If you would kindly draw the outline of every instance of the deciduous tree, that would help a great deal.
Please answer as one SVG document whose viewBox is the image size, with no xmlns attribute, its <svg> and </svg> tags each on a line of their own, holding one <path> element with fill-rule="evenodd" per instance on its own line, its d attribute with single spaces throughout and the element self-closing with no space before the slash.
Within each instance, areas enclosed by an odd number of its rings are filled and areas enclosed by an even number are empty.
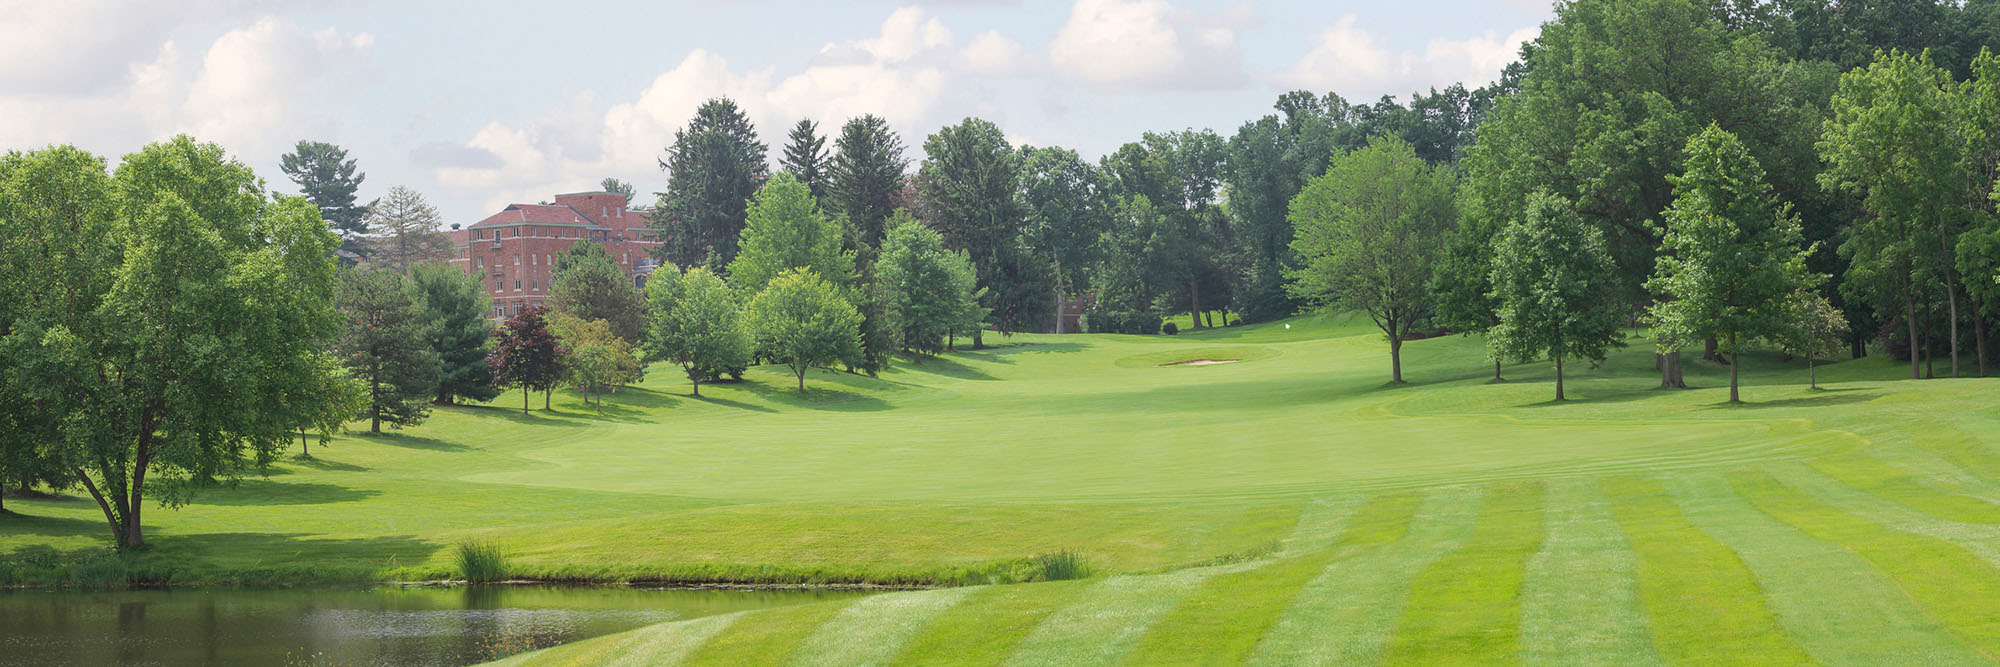
<svg viewBox="0 0 2000 667">
<path fill-rule="evenodd" d="M 1807 362 L 1810 388 L 1817 390 L 1815 362 L 1820 359 L 1833 359 L 1845 348 L 1849 330 L 1846 317 L 1823 296 L 1814 291 L 1803 291 L 1792 294 L 1783 307 L 1790 325 L 1779 341 L 1786 352 L 1804 358 Z"/>
<path fill-rule="evenodd" d="M 368 210 L 367 226 L 376 235 L 370 239 L 370 263 L 406 274 L 410 267 L 423 262 L 448 258 L 454 250 L 450 237 L 442 228 L 442 219 L 437 210 L 418 191 L 402 186 L 395 186 Z"/>
<path fill-rule="evenodd" d="M 729 266 L 730 283 L 745 299 L 760 292 L 774 277 L 789 269 L 803 268 L 838 286 L 846 287 L 853 279 L 855 255 L 843 249 L 843 232 L 840 224 L 819 210 L 807 186 L 787 173 L 781 172 L 756 193 L 750 204 L 741 242 L 741 252 Z"/>
<path fill-rule="evenodd" d="M 1402 383 L 1400 349 L 1410 326 L 1430 314 L 1434 302 L 1428 288 L 1432 271 L 1457 220 L 1454 175 L 1427 165 L 1406 142 L 1392 136 L 1373 139 L 1367 147 L 1338 156 L 1329 172 L 1312 180 L 1292 203 L 1290 218 L 1297 231 L 1291 247 L 1304 266 L 1291 274 L 1294 295 L 1312 304 L 1365 311 L 1389 339 L 1392 383 Z"/>
<path fill-rule="evenodd" d="M 1609 349 L 1623 345 L 1619 333 L 1620 311 L 1611 297 L 1616 289 L 1616 268 L 1597 229 L 1580 218 L 1566 199 L 1541 191 L 1530 196 L 1525 216 L 1502 229 L 1494 248 L 1491 282 L 1498 307 L 1498 322 L 1489 332 L 1488 342 L 1494 356 L 1524 362 L 1545 357 L 1554 361 L 1556 373 L 1555 400 L 1565 400 L 1563 363 L 1566 358 L 1602 360 Z"/>
<path fill-rule="evenodd" d="M 528 396 L 531 391 L 550 392 L 562 377 L 562 358 L 565 352 L 546 324 L 547 308 L 537 304 L 524 307 L 501 325 L 493 350 L 488 355 L 494 386 L 500 389 L 519 387 L 523 394 L 523 415 L 528 414 Z M 545 397 L 545 411 L 549 407 Z"/>
<path fill-rule="evenodd" d="M 924 220 L 942 234 L 948 247 L 968 252 L 979 274 L 979 286 L 986 291 L 982 305 L 990 311 L 993 323 L 1004 332 L 1029 328 L 1049 311 L 1041 307 L 1053 290 L 1047 271 L 1034 256 L 1027 252 L 1023 237 L 1028 216 L 1018 190 L 1018 164 L 999 126 L 981 119 L 967 118 L 928 137 L 924 145 L 926 157 L 922 165 L 924 195 L 935 208 L 934 219 Z M 982 331 L 973 331 L 974 347 L 982 346 Z"/>
<path fill-rule="evenodd" d="M 566 352 L 564 366 L 565 376 L 571 386 L 583 392 L 585 401 L 592 402 L 598 412 L 602 412 L 602 394 L 618 386 L 643 380 L 643 366 L 636 355 L 633 343 L 614 334 L 606 320 L 584 320 L 562 313 L 556 313 L 548 324 Z"/>
<path fill-rule="evenodd" d="M 661 267 L 648 282 L 647 294 L 649 306 L 646 334 L 642 347 L 648 359 L 662 360 L 681 365 L 692 385 L 692 394 L 698 397 L 701 383 L 728 373 L 739 374 L 750 365 L 754 342 L 752 334 L 744 324 L 740 308 L 730 288 L 722 279 L 697 266 L 683 273 L 669 267 Z"/>
<path fill-rule="evenodd" d="M 805 374 L 813 367 L 823 367 L 859 355 L 861 315 L 839 288 L 806 269 L 790 269 L 781 273 L 750 302 L 749 317 L 763 354 L 790 367 L 797 378 L 799 391 L 805 391 Z"/>
<path fill-rule="evenodd" d="M 954 333 L 977 328 L 983 314 L 978 303 L 979 290 L 974 283 L 976 276 L 968 256 L 962 251 L 947 250 L 940 234 L 925 227 L 905 212 L 898 211 L 885 238 L 878 267 L 880 284 L 890 294 L 888 319 L 893 325 L 898 345 L 916 356 L 943 353 L 948 337 Z"/>
<path fill-rule="evenodd" d="M 1031 253 L 1046 259 L 1053 285 L 1053 318 L 1050 331 L 1063 334 L 1063 307 L 1068 298 L 1089 291 L 1091 270 L 1098 258 L 1098 242 L 1109 226 L 1114 204 L 1108 185 L 1097 168 L 1068 149 L 1051 147 L 1037 148 L 1023 146 L 1020 151 L 1022 199 L 1028 215 L 1024 239 Z"/>
<path fill-rule="evenodd" d="M 646 305 L 641 291 L 635 287 L 627 272 L 610 257 L 599 243 L 579 241 L 557 257 L 551 270 L 549 306 L 552 310 L 586 320 L 603 320 L 609 323 L 615 336 L 636 341 L 642 334 Z"/>
</svg>

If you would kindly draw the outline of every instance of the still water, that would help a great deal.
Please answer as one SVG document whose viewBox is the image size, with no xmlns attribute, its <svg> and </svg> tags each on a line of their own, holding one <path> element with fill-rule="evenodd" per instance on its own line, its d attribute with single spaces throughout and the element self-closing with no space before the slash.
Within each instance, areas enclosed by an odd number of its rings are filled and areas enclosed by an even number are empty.
<svg viewBox="0 0 2000 667">
<path fill-rule="evenodd" d="M 461 588 L 387 588 L 364 590 L 271 590 L 203 589 L 125 591 L 97 593 L 36 591 L 0 592 L 0 665 L 462 665 L 666 621 L 866 594 L 842 591 L 652 590 L 648 589 L 504 586 Z"/>
</svg>

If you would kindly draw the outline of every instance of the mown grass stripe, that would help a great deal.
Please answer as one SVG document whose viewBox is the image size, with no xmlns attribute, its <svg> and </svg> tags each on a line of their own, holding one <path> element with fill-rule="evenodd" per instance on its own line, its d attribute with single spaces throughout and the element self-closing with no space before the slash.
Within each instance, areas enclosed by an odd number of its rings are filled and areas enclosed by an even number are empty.
<svg viewBox="0 0 2000 667">
<path fill-rule="evenodd" d="M 1396 664 L 1456 662 L 1478 664 L 1519 659 L 1520 592 L 1527 561 L 1538 550 L 1544 534 L 1543 505 L 1547 489 L 1540 482 L 1514 482 L 1493 487 L 1486 495 L 1474 532 L 1456 551 L 1431 563 L 1415 578 L 1385 653 L 1385 661 Z"/>
<path fill-rule="evenodd" d="M 1094 581 L 1080 580 L 1029 584 L 980 587 L 960 603 L 935 616 L 916 633 L 892 662 L 899 664 L 936 664 L 947 663 L 998 664 L 1044 619 L 1072 602 Z"/>
<path fill-rule="evenodd" d="M 1974 553 L 1945 541 L 1886 527 L 1815 501 L 1763 472 L 1731 474 L 1735 487 L 1760 510 L 1806 534 L 1848 548 L 1888 575 L 1899 587 L 1960 638 L 1992 660 L 2000 653 L 2000 614 L 1995 614 L 1994 605 L 2000 598 L 2000 570 Z"/>
<path fill-rule="evenodd" d="M 667 622 L 515 657 L 492 664 L 496 667 L 561 667 L 591 665 L 677 665 L 706 640 L 735 622 L 744 613 L 733 613 L 681 621 Z"/>
<path fill-rule="evenodd" d="M 1406 521 L 1355 521 L 1353 547 L 1306 584 L 1250 656 L 1251 664 L 1291 665 L 1308 664 L 1352 664 L 1378 661 L 1394 616 L 1399 612 L 1411 579 L 1420 570 L 1464 540 L 1473 530 L 1480 491 L 1456 486 L 1437 490 L 1425 497 L 1419 510 Z"/>
<path fill-rule="evenodd" d="M 1775 466 L 1769 472 L 1783 483 L 1820 502 L 1879 524 L 1952 543 L 1977 555 L 1990 564 L 2000 568 L 2000 526 L 1952 521 L 1870 494 L 1843 485 L 1803 465 L 1791 466 Z"/>
<path fill-rule="evenodd" d="M 854 602 L 850 600 L 799 605 L 752 612 L 711 637 L 689 656 L 685 664 L 714 665 L 778 664 L 784 661 L 804 638 Z"/>
<path fill-rule="evenodd" d="M 1521 637 L 1523 663 L 1542 665 L 1656 665 L 1662 662 L 1652 645 L 1649 626 L 1639 607 L 1635 582 L 1635 559 L 1593 478 L 1550 481 L 1544 516 L 1547 530 L 1539 551 L 1529 559 L 1522 586 Z"/>
<path fill-rule="evenodd" d="M 1356 512 L 1349 531 L 1335 540 L 1339 546 L 1276 561 L 1255 569 L 1216 576 L 1154 624 L 1134 651 L 1126 656 L 1124 664 L 1241 664 L 1285 611 L 1301 588 L 1324 570 L 1328 562 L 1353 547 L 1380 546 L 1402 535 L 1420 504 L 1420 495 L 1404 493 L 1379 497 Z"/>
<path fill-rule="evenodd" d="M 1925 484 L 1909 474 L 1873 457 L 1857 454 L 1825 457 L 1808 462 L 1816 471 L 1843 484 L 1902 504 L 1933 515 L 1956 521 L 2000 525 L 2000 505 L 1973 497 L 1944 491 Z"/>
<path fill-rule="evenodd" d="M 918 629 L 937 614 L 957 604 L 973 591 L 971 587 L 885 594 L 864 599 L 849 606 L 813 632 L 791 655 L 792 664 L 820 666 L 881 664 L 893 657 Z"/>
<path fill-rule="evenodd" d="M 1005 662 L 1011 665 L 1064 665 L 1112 663 L 1128 651 L 1146 629 L 1165 612 L 1209 577 L 1244 568 L 1239 565 L 1191 569 L 1158 575 L 1114 576 L 1097 583 L 1082 594 L 1080 599 L 1045 618 L 1015 649 Z"/>
<path fill-rule="evenodd" d="M 1802 533 L 1751 506 L 1731 488 L 1729 480 L 1716 473 L 1684 476 L 1668 483 L 1669 494 L 1696 526 L 1735 551 L 1757 578 L 1781 625 L 1818 661 L 1831 664 L 1962 664 L 1979 661 L 1980 657 L 1927 616 L 1878 569 L 1849 550 Z"/>
<path fill-rule="evenodd" d="M 1650 622 L 1657 651 L 1669 661 L 1699 664 L 1804 664 L 1811 658 L 1782 632 L 1754 577 L 1736 554 L 1695 526 L 1667 496 L 1660 482 L 1648 479 L 1612 478 L 1603 483 L 1617 521 L 1637 557 L 1636 568 L 1639 600 Z"/>
</svg>

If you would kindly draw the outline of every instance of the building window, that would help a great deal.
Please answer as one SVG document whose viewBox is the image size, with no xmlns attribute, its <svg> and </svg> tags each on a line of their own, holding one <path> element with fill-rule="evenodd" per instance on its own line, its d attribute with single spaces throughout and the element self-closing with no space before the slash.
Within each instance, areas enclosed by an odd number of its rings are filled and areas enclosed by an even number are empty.
<svg viewBox="0 0 2000 667">
<path fill-rule="evenodd" d="M 521 291 L 522 287 L 522 281 L 518 279 L 514 281 L 514 291 Z"/>
<path fill-rule="evenodd" d="M 513 258 L 513 264 L 517 266 L 521 265 L 521 257 L 520 253 L 514 253 Z"/>
<path fill-rule="evenodd" d="M 530 279 L 530 291 L 539 291 L 539 280 Z"/>
<path fill-rule="evenodd" d="M 530 265 L 536 264 L 537 256 L 530 254 L 529 257 L 529 261 Z"/>
<path fill-rule="evenodd" d="M 481 257 L 475 258 L 475 267 L 478 268 L 483 269 L 483 256 Z M 468 253 L 469 255 L 469 248 Z"/>
<path fill-rule="evenodd" d="M 552 266 L 553 264 L 552 257 L 554 256 L 551 254 L 545 254 L 545 264 Z"/>
<path fill-rule="evenodd" d="M 494 291 L 497 293 L 504 291 L 504 280 L 496 280 L 494 287 Z"/>
</svg>

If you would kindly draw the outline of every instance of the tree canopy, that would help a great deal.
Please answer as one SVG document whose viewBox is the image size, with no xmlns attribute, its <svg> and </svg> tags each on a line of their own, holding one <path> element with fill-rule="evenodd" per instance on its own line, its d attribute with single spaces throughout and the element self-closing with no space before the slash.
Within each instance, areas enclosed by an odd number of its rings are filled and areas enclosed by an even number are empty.
<svg viewBox="0 0 2000 667">
<path fill-rule="evenodd" d="M 739 374 L 750 365 L 755 340 L 743 321 L 739 305 L 729 286 L 719 277 L 699 267 L 688 269 L 685 273 L 663 266 L 647 283 L 648 315 L 646 332 L 642 348 L 647 359 L 671 362 L 682 366 L 692 385 L 692 395 L 699 396 L 702 381 L 716 379 L 725 374 Z"/>
<path fill-rule="evenodd" d="M 1497 324 L 1489 330 L 1488 342 L 1494 356 L 1524 362 L 1539 358 L 1552 359 L 1556 369 L 1555 400 L 1564 400 L 1563 367 L 1564 359 L 1602 360 L 1609 349 L 1622 346 L 1620 309 L 1610 297 L 1616 292 L 1616 270 L 1600 232 L 1577 215 L 1568 200 L 1542 191 L 1531 196 L 1524 217 L 1507 225 L 1495 241 L 1491 280 L 1498 309 Z"/>
<path fill-rule="evenodd" d="M 370 230 L 364 219 L 369 207 L 357 203 L 357 191 L 366 178 L 365 173 L 357 172 L 357 161 L 348 157 L 345 149 L 326 142 L 300 140 L 292 151 L 280 157 L 280 168 L 301 190 L 304 197 L 315 205 L 326 224 L 342 238 L 346 249 L 357 252 L 362 250 L 361 237 Z"/>
<path fill-rule="evenodd" d="M 781 172 L 757 191 L 750 204 L 741 242 L 741 254 L 728 266 L 731 285 L 746 298 L 759 292 L 776 276 L 789 269 L 805 268 L 838 286 L 847 285 L 854 277 L 854 254 L 843 249 L 843 232 L 840 224 L 819 210 L 807 186 L 787 173 Z"/>
<path fill-rule="evenodd" d="M 703 103 L 686 126 L 678 131 L 659 166 L 668 173 L 668 185 L 655 210 L 656 226 L 665 229 L 666 243 L 659 248 L 660 259 L 678 266 L 725 266 L 735 258 L 738 237 L 744 224 L 747 201 L 769 175 L 766 150 L 750 120 L 731 98 L 716 98 Z"/>
<path fill-rule="evenodd" d="M 810 369 L 827 366 L 859 355 L 862 316 L 837 287 L 807 269 L 795 268 L 782 271 L 749 303 L 748 314 L 762 354 L 790 367 L 797 378 L 799 391 L 805 391 L 805 376 Z"/>
</svg>

